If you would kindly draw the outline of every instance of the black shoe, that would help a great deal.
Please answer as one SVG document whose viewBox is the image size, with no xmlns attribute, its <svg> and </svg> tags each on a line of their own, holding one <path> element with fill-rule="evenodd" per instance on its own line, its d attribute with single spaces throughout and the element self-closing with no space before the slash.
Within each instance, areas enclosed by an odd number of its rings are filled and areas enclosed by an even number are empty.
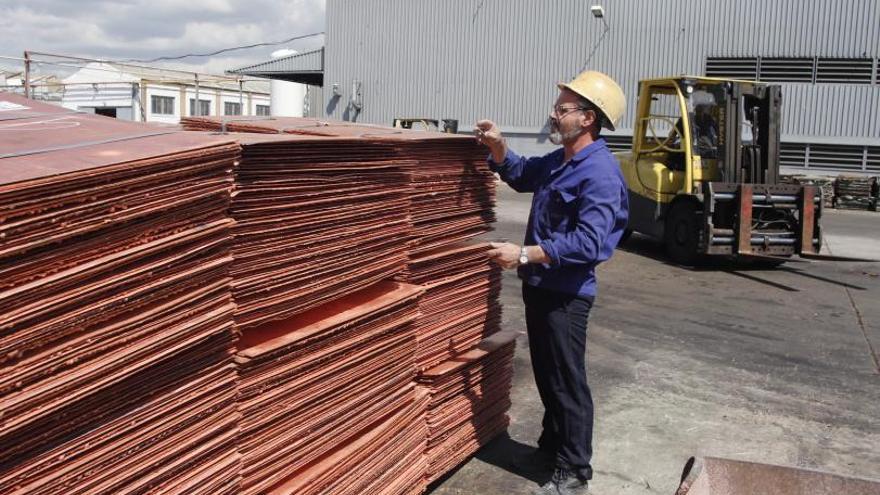
<svg viewBox="0 0 880 495">
<path fill-rule="evenodd" d="M 520 473 L 537 474 L 552 473 L 554 468 L 556 459 L 554 454 L 546 450 L 537 448 L 524 453 L 512 456 L 509 464 Z"/>
<path fill-rule="evenodd" d="M 534 495 L 588 495 L 588 480 L 579 478 L 574 472 L 558 467 L 555 471 L 551 480 L 546 483 L 531 494 Z"/>
</svg>

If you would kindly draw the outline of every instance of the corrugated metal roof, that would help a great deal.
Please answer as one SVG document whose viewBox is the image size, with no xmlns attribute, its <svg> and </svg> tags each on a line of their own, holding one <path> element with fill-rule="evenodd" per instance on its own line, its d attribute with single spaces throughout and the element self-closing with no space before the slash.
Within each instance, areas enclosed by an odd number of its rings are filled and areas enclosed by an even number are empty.
<svg viewBox="0 0 880 495">
<path fill-rule="evenodd" d="M 324 60 L 324 47 L 312 51 L 294 54 L 227 71 L 229 73 L 262 77 L 266 77 L 319 86 L 323 84 Z"/>
<path fill-rule="evenodd" d="M 179 84 L 194 85 L 196 74 L 199 78 L 201 87 L 236 91 L 240 88 L 238 80 L 233 76 L 187 72 L 179 70 L 160 67 L 152 67 L 136 66 L 111 62 L 91 62 L 80 68 L 75 72 L 61 81 L 65 85 L 86 84 L 110 84 L 123 82 L 128 83 L 144 81 L 159 84 Z M 247 92 L 269 94 L 269 83 L 262 80 L 247 80 L 241 82 L 241 89 Z"/>
</svg>

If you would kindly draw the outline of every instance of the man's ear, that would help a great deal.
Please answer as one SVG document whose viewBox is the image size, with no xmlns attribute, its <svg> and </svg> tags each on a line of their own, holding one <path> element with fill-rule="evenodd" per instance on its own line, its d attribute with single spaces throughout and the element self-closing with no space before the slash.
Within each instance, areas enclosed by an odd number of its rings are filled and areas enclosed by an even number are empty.
<svg viewBox="0 0 880 495">
<path fill-rule="evenodd" d="M 582 113 L 582 127 L 587 128 L 594 124 L 597 120 L 598 116 L 594 110 L 587 110 Z"/>
</svg>

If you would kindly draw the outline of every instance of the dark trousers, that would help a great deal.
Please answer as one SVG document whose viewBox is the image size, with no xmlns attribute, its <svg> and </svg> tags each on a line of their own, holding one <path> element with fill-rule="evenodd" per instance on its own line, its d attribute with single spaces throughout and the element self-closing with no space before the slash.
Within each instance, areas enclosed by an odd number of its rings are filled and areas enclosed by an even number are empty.
<svg viewBox="0 0 880 495">
<path fill-rule="evenodd" d="M 540 449 L 556 454 L 557 466 L 576 471 L 584 480 L 592 477 L 591 459 L 592 453 L 593 405 L 590 388 L 587 382 L 585 356 L 588 317 L 593 303 L 593 298 L 578 297 L 523 284 L 523 297 L 525 305 L 531 360 L 538 390 L 545 409 L 542 426 L 543 431 L 538 442 Z"/>
</svg>

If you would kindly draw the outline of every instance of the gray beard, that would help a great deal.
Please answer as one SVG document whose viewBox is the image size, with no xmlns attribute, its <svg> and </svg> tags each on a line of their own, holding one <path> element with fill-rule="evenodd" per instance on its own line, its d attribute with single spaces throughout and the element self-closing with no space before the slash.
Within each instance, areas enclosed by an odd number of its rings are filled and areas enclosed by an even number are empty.
<svg viewBox="0 0 880 495">
<path fill-rule="evenodd" d="M 560 145 L 575 138 L 579 136 L 583 132 L 580 130 L 573 130 L 566 133 L 561 133 L 558 127 L 555 123 L 551 123 L 550 127 L 551 131 L 549 135 L 549 139 L 552 143 L 556 145 Z"/>
</svg>

